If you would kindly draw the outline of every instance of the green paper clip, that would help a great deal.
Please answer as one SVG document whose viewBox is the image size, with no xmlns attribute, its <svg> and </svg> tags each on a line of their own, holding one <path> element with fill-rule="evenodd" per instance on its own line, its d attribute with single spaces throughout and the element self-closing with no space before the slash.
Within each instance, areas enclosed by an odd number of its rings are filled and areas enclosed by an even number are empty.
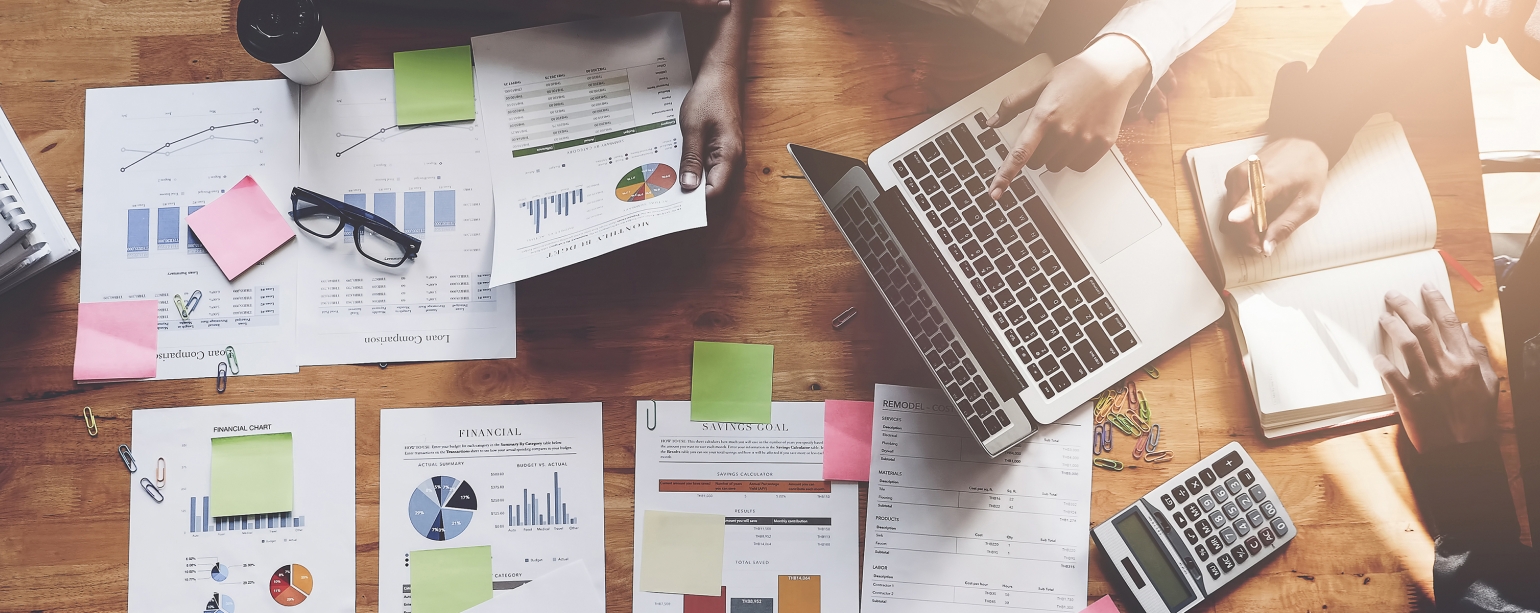
<svg viewBox="0 0 1540 613">
<path fill-rule="evenodd" d="M 1120 461 L 1108 458 L 1097 457 L 1093 459 L 1093 465 L 1105 469 L 1115 471 L 1122 471 L 1124 468 L 1124 464 Z"/>
<path fill-rule="evenodd" d="M 1127 416 L 1120 413 L 1114 413 L 1109 416 L 1108 421 L 1128 436 L 1137 436 L 1140 430 Z"/>
<path fill-rule="evenodd" d="M 1144 372 L 1153 379 L 1157 379 L 1160 377 L 1160 373 L 1158 369 L 1152 366 L 1146 366 L 1142 368 Z"/>
<path fill-rule="evenodd" d="M 227 346 L 226 353 L 226 361 L 228 365 L 229 374 L 233 375 L 237 375 L 240 371 L 237 358 L 233 346 Z"/>
<path fill-rule="evenodd" d="M 181 319 L 185 321 L 189 318 L 189 313 L 183 300 L 180 294 L 176 294 L 174 297 L 174 304 L 177 309 Z"/>
<path fill-rule="evenodd" d="M 1151 414 L 1146 400 L 1141 390 L 1138 394 L 1138 414 L 1141 420 L 1147 423 L 1151 420 Z"/>
</svg>

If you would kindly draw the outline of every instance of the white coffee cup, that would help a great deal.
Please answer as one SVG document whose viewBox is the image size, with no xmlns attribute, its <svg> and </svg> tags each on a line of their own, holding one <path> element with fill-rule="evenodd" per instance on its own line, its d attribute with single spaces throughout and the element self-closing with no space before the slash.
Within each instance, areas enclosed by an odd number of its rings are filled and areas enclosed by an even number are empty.
<svg viewBox="0 0 1540 613">
<path fill-rule="evenodd" d="M 237 12 L 237 32 L 243 47 L 256 59 L 272 64 L 288 78 L 302 85 L 312 85 L 323 81 L 331 72 L 334 65 L 334 56 L 322 24 L 320 13 L 313 0 L 242 0 Z"/>
</svg>

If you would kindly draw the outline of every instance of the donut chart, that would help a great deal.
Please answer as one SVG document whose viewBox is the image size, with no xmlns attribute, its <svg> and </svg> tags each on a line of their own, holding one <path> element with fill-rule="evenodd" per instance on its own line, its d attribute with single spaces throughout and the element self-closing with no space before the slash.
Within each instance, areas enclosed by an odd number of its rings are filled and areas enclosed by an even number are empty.
<svg viewBox="0 0 1540 613">
<path fill-rule="evenodd" d="M 313 585 L 313 579 L 307 568 L 299 564 L 291 564 L 280 567 L 272 576 L 269 587 L 270 593 L 275 602 L 283 606 L 291 607 L 301 604 L 312 593 Z"/>
<path fill-rule="evenodd" d="M 615 192 L 617 199 L 626 202 L 638 202 L 661 196 L 668 192 L 677 183 L 677 175 L 675 169 L 665 164 L 650 163 L 633 169 L 622 177 L 618 183 Z"/>
<path fill-rule="evenodd" d="M 233 600 L 229 595 L 214 593 L 210 601 L 206 604 L 205 613 L 235 613 L 235 608 Z"/>
<path fill-rule="evenodd" d="M 450 476 L 435 476 L 424 481 L 413 492 L 408 505 L 409 518 L 415 530 L 428 539 L 438 541 L 453 539 L 468 528 L 477 506 L 475 493 L 469 483 Z"/>
</svg>

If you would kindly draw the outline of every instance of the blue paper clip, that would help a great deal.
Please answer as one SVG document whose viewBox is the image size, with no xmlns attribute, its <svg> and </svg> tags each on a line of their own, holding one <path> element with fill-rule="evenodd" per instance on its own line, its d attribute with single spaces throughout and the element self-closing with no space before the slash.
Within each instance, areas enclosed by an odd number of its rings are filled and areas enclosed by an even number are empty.
<svg viewBox="0 0 1540 613">
<path fill-rule="evenodd" d="M 194 290 L 187 301 L 185 310 L 184 319 L 188 318 L 195 310 L 201 301 L 202 294 L 200 290 Z"/>
<path fill-rule="evenodd" d="M 1096 424 L 1093 431 L 1093 443 L 1092 447 L 1093 455 L 1100 455 L 1101 451 L 1103 424 Z"/>
<path fill-rule="evenodd" d="M 1102 452 L 1111 452 L 1113 448 L 1113 429 L 1112 425 L 1108 423 L 1103 423 L 1103 429 Z"/>
</svg>

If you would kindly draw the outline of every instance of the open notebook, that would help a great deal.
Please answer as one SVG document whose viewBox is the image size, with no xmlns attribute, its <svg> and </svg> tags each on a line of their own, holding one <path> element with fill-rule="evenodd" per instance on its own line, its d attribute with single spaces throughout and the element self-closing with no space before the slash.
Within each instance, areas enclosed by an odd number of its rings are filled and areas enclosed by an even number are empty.
<svg viewBox="0 0 1540 613">
<path fill-rule="evenodd" d="M 38 174 L 17 135 L 4 114 L 0 111 L 0 295 L 47 268 L 79 251 L 79 246 Z"/>
<path fill-rule="evenodd" d="M 1376 353 L 1398 359 L 1381 332 L 1377 319 L 1385 310 L 1383 295 L 1395 288 L 1420 304 L 1420 287 L 1428 282 L 1450 297 L 1449 280 L 1439 252 L 1433 250 L 1438 229 L 1431 196 L 1400 125 L 1384 115 L 1370 122 L 1356 136 L 1351 148 L 1331 171 L 1319 214 L 1277 247 L 1271 257 L 1258 256 L 1224 230 L 1225 177 L 1229 169 L 1260 149 L 1267 139 L 1260 137 L 1191 149 L 1185 157 L 1204 226 L 1220 268 L 1218 284 L 1223 287 L 1264 434 L 1271 438 L 1374 418 L 1394 410 L 1394 402 L 1371 362 Z"/>
</svg>

